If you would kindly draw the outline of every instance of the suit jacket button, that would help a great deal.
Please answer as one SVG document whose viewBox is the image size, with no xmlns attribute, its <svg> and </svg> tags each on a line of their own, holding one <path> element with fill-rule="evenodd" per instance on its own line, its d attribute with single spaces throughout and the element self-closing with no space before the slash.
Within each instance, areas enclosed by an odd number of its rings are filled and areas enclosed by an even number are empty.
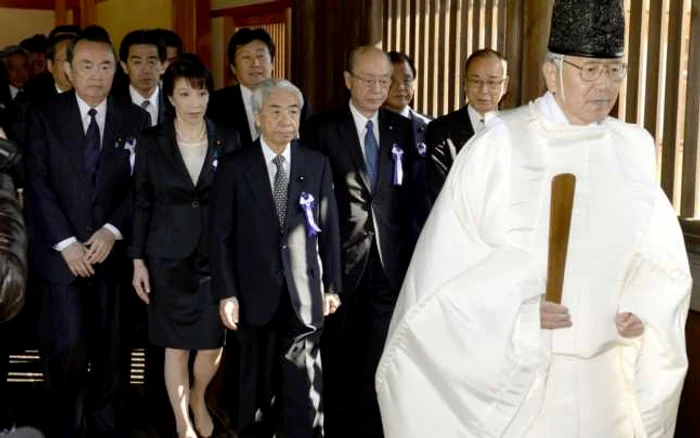
<svg viewBox="0 0 700 438">
<path fill-rule="evenodd" d="M 282 270 L 278 270 L 277 272 L 276 270 L 276 275 L 281 277 L 282 275 L 283 277 L 283 272 Z"/>
<path fill-rule="evenodd" d="M 193 201 L 191 205 L 192 205 L 193 208 L 198 208 L 200 204 L 199 203 L 196 199 L 195 201 Z"/>
<path fill-rule="evenodd" d="M 281 249 L 284 250 L 286 250 L 288 246 L 286 242 L 283 242 L 281 245 Z"/>
</svg>

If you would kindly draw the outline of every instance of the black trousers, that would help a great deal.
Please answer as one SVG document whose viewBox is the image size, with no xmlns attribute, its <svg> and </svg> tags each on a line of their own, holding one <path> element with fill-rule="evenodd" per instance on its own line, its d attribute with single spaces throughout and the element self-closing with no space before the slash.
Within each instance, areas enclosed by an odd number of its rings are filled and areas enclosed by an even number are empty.
<svg viewBox="0 0 700 438">
<path fill-rule="evenodd" d="M 329 319 L 322 343 L 325 374 L 325 386 L 330 390 L 324 395 L 329 407 L 327 435 L 330 438 L 370 438 L 383 437 L 382 424 L 374 384 L 374 377 L 384 346 L 398 292 L 390 287 L 379 257 L 378 251 L 374 243 L 368 257 L 367 265 L 357 288 L 345 297 L 345 302 L 340 306 L 341 313 L 334 322 Z"/>
<path fill-rule="evenodd" d="M 42 347 L 46 361 L 47 381 L 51 397 L 52 415 L 50 436 L 63 437 L 76 437 L 85 419 L 91 436 L 116 436 L 120 413 L 117 397 L 123 384 L 122 373 L 128 374 L 128 370 L 121 370 L 125 361 L 121 355 L 120 334 L 120 302 L 122 293 L 132 293 L 111 278 L 107 278 L 98 271 L 94 277 L 86 279 L 78 279 L 69 285 L 48 283 L 43 291 L 40 328 L 43 341 Z"/>
<path fill-rule="evenodd" d="M 319 346 L 320 331 L 306 326 L 299 320 L 291 304 L 289 293 L 285 286 L 274 319 L 264 326 L 253 326 L 242 324 L 235 333 L 239 349 L 239 405 L 238 438 L 272 438 L 275 434 L 289 438 L 323 438 L 323 419 L 321 402 L 322 384 L 322 375 Z"/>
</svg>

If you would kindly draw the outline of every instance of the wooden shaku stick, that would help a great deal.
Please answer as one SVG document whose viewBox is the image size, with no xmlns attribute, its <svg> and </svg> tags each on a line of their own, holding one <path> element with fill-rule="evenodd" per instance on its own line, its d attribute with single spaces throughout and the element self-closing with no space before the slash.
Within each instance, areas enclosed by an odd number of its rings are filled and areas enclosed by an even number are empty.
<svg viewBox="0 0 700 438">
<path fill-rule="evenodd" d="M 566 173 L 553 176 L 551 188 L 551 200 L 549 234 L 549 242 L 547 276 L 546 293 L 546 300 L 557 304 L 561 304 L 570 228 L 576 180 L 575 175 Z"/>
</svg>

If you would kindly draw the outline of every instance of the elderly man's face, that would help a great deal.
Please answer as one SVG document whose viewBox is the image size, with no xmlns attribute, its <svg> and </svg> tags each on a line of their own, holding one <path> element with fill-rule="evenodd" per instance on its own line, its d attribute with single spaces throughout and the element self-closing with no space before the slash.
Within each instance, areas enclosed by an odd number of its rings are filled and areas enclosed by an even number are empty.
<svg viewBox="0 0 700 438">
<path fill-rule="evenodd" d="M 6 68 L 9 81 L 11 85 L 17 88 L 23 88 L 26 82 L 30 78 L 31 68 L 27 54 L 14 54 L 8 57 L 6 61 Z"/>
<path fill-rule="evenodd" d="M 384 103 L 387 98 L 393 72 L 393 68 L 387 56 L 382 52 L 378 50 L 364 53 L 356 59 L 353 68 L 354 71 L 344 73 L 346 87 L 350 90 L 351 98 L 354 106 L 362 113 L 366 116 L 373 115 Z"/>
<path fill-rule="evenodd" d="M 276 88 L 269 94 L 256 114 L 256 123 L 260 129 L 261 135 L 270 146 L 275 147 L 283 147 L 297 137 L 300 121 L 301 106 L 297 96 L 292 91 L 280 88 Z"/>
<path fill-rule="evenodd" d="M 90 105 L 97 105 L 107 98 L 110 91 L 115 73 L 116 61 L 111 46 L 105 43 L 84 40 L 77 43 L 74 49 L 74 55 L 71 63 L 66 62 L 64 65 L 69 73 L 72 82 L 77 94 Z"/>
<path fill-rule="evenodd" d="M 466 92 L 469 105 L 482 114 L 492 111 L 497 110 L 499 104 L 508 87 L 508 82 L 507 73 L 505 69 L 504 62 L 496 56 L 487 56 L 473 59 L 469 67 L 466 80 Z"/>
<path fill-rule="evenodd" d="M 624 74 L 615 77 L 615 73 L 622 69 L 626 72 L 626 67 L 622 61 L 615 59 L 595 59 L 570 56 L 566 56 L 561 63 L 557 61 L 558 66 L 550 62 L 546 62 L 543 67 L 543 71 L 548 90 L 554 94 L 555 99 L 571 124 L 586 125 L 601 121 L 607 117 L 616 102 Z M 562 69 L 560 74 L 558 68 Z M 597 78 L 595 73 L 597 69 Z"/>
</svg>

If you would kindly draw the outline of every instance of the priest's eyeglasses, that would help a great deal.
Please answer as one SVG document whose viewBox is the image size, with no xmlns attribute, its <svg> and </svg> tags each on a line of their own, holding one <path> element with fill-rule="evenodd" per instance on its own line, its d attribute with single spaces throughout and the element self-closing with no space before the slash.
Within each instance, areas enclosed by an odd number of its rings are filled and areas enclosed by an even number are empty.
<svg viewBox="0 0 700 438">
<path fill-rule="evenodd" d="M 615 82 L 619 82 L 623 80 L 627 73 L 627 65 L 621 62 L 615 63 L 586 62 L 581 65 L 571 62 L 563 58 L 562 62 L 579 69 L 581 79 L 586 82 L 593 82 L 600 78 L 601 74 L 605 71 L 608 77 Z"/>
</svg>

